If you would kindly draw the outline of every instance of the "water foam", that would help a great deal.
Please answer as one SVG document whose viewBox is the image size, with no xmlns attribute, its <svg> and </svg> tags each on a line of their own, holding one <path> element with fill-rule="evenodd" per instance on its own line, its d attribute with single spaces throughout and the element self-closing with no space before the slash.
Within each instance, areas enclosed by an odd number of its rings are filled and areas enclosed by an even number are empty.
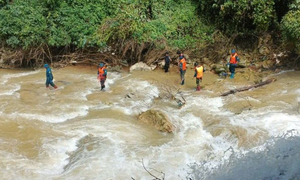
<svg viewBox="0 0 300 180">
<path fill-rule="evenodd" d="M 118 99 L 118 103 L 114 103 L 114 108 L 115 108 L 123 112 L 128 115 L 134 115 L 138 114 L 147 110 L 152 106 L 153 100 L 154 98 L 158 97 L 159 93 L 159 91 L 157 87 L 153 85 L 146 81 L 136 80 L 130 79 L 124 82 L 123 82 L 125 90 L 125 93 L 130 94 L 130 98 L 126 98 L 126 94 L 124 94 L 122 99 Z"/>
<path fill-rule="evenodd" d="M 0 84 L 4 85 L 5 84 L 9 81 L 9 79 L 13 78 L 17 78 L 26 76 L 36 74 L 40 72 L 40 70 L 36 70 L 38 71 L 27 72 L 12 74 L 3 75 L 1 78 L 0 83 Z"/>
<path fill-rule="evenodd" d="M 5 86 L 5 88 L 1 89 L 0 96 L 10 96 L 12 95 L 19 90 L 20 90 L 21 86 L 17 84 L 15 84 L 11 85 Z"/>
<path fill-rule="evenodd" d="M 71 112 L 65 112 L 70 110 L 67 104 L 64 106 L 60 106 L 60 109 L 53 109 L 51 112 L 51 114 L 39 114 L 38 112 L 32 113 L 25 113 L 15 112 L 11 114 L 7 114 L 3 115 L 14 119 L 18 119 L 22 118 L 30 120 L 37 120 L 46 122 L 57 123 L 63 122 L 78 117 L 84 116 L 88 114 L 89 106 L 84 105 L 78 106 Z"/>
</svg>

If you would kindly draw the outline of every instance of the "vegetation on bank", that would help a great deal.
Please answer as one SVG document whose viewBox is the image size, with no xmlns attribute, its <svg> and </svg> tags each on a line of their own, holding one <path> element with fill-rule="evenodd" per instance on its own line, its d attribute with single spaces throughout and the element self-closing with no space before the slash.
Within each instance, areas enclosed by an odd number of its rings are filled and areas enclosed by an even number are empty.
<svg viewBox="0 0 300 180">
<path fill-rule="evenodd" d="M 95 54 L 109 50 L 113 52 L 119 59 L 152 62 L 166 50 L 172 51 L 181 50 L 204 50 L 208 48 L 224 46 L 228 50 L 228 41 L 235 42 L 233 36 L 242 38 L 251 36 L 256 37 L 266 34 L 276 34 L 276 38 L 280 37 L 281 43 L 288 45 L 289 50 L 300 53 L 300 0 L 254 0 L 250 1 L 246 0 L 0 0 L 0 41 L 2 50 L 1 59 L 9 61 L 14 58 L 17 64 L 39 66 L 42 62 L 47 61 L 75 58 L 69 53 L 94 54 L 89 56 L 91 60 L 96 58 Z M 113 59 L 113 55 L 104 55 L 100 58 Z"/>
</svg>

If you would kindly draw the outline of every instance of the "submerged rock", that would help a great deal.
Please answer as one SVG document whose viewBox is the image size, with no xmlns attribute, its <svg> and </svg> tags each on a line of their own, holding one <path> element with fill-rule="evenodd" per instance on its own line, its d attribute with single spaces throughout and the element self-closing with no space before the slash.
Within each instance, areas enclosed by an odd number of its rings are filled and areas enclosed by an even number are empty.
<svg viewBox="0 0 300 180">
<path fill-rule="evenodd" d="M 135 71 L 151 71 L 155 69 L 157 67 L 154 65 L 148 66 L 148 65 L 142 62 L 139 62 L 130 67 L 130 72 Z"/>
<path fill-rule="evenodd" d="M 141 113 L 138 118 L 139 121 L 146 123 L 154 127 L 158 130 L 163 132 L 167 132 L 170 133 L 174 131 L 174 127 L 173 125 L 168 118 L 164 113 L 158 110 L 148 110 L 148 111 Z"/>
</svg>

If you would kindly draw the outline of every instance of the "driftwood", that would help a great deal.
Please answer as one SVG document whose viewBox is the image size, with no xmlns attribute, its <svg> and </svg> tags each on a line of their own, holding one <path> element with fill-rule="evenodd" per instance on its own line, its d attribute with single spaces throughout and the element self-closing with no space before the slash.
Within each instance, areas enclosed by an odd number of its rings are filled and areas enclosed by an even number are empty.
<svg viewBox="0 0 300 180">
<path fill-rule="evenodd" d="M 276 78 L 272 78 L 261 82 L 260 83 L 249 86 L 247 86 L 231 90 L 220 95 L 222 96 L 226 96 L 231 94 L 235 94 L 236 92 L 240 92 L 249 90 L 250 89 L 255 88 L 266 85 L 267 84 L 271 83 L 277 80 Z"/>
</svg>

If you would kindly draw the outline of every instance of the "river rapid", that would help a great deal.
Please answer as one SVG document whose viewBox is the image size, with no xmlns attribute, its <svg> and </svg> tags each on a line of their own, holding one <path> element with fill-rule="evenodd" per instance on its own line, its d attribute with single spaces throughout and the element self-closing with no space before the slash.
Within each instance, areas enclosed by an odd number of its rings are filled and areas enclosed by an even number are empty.
<svg viewBox="0 0 300 180">
<path fill-rule="evenodd" d="M 24 70 L 0 70 L 0 179 L 99 179 L 107 180 L 140 179 L 144 180 L 153 179 L 145 169 L 143 165 L 154 175 L 160 178 L 164 176 L 166 180 L 196 179 L 250 179 L 300 179 L 300 142 L 299 138 L 300 126 L 299 104 L 300 100 L 300 71 L 283 71 L 267 77 L 275 77 L 278 81 L 256 89 L 220 98 L 222 92 L 253 83 L 244 79 L 240 73 L 236 73 L 236 80 L 220 79 L 209 72 L 205 72 L 201 92 L 196 92 L 192 69 L 188 70 L 184 87 L 179 85 L 179 75 L 175 68 L 166 74 L 160 69 L 150 72 L 109 72 L 105 92 L 99 90 L 100 86 L 96 77 L 97 71 L 96 67 L 68 67 L 59 69 L 53 69 L 54 81 L 58 86 L 58 90 L 49 90 L 45 88 L 45 68 L 34 71 Z M 167 115 L 176 128 L 175 133 L 169 134 L 160 132 L 149 126 L 138 121 L 136 116 L 149 109 L 159 109 Z M 180 109 L 174 100 L 169 100 L 163 97 L 163 89 L 167 84 L 180 88 L 187 103 Z"/>
</svg>

